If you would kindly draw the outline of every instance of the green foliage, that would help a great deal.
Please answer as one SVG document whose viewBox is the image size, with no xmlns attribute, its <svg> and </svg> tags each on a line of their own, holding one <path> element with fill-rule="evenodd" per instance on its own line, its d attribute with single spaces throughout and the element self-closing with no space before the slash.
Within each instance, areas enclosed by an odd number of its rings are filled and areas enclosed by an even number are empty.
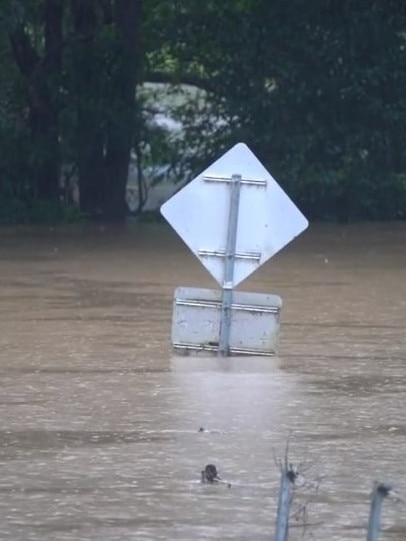
<svg viewBox="0 0 406 541">
<path fill-rule="evenodd" d="M 3 182 L 0 188 L 0 224 L 11 224 L 22 223 L 26 221 L 27 212 L 26 205 L 23 201 L 19 199 L 12 196 L 10 186 Z"/>
<path fill-rule="evenodd" d="M 140 1 L 130 0 L 51 2 L 46 0 L 0 1 L 0 218 L 3 222 L 68 220 L 77 216 L 59 205 L 58 174 L 61 165 L 74 164 L 79 174 L 82 207 L 86 211 L 122 216 L 128 160 L 132 149 L 142 167 L 159 171 L 158 165 L 166 166 L 176 180 L 191 177 L 236 142 L 245 141 L 310 218 L 335 220 L 406 219 L 406 34 L 406 2 L 402 0 L 317 0 L 310 2 L 303 0 L 206 0 L 149 0 L 143 3 L 143 14 L 137 11 Z M 156 86 L 140 85 L 143 81 L 160 85 Z M 170 116 L 172 123 L 158 121 Z"/>
<path fill-rule="evenodd" d="M 28 205 L 25 219 L 27 223 L 46 225 L 65 224 L 76 222 L 82 218 L 78 208 L 72 205 L 66 205 L 58 204 L 45 200 L 34 200 Z"/>
<path fill-rule="evenodd" d="M 311 217 L 343 220 L 404 218 L 406 151 L 402 143 L 406 135 L 406 99 L 403 91 L 406 81 L 406 4 L 401 0 L 380 1 L 346 0 L 339 2 L 308 2 L 304 0 L 235 2 L 225 0 L 222 4 L 211 2 L 162 2 L 161 13 L 167 23 L 153 34 L 155 47 L 161 54 L 159 69 L 161 77 L 194 84 L 205 91 L 204 105 L 191 100 L 179 107 L 177 113 L 185 128 L 185 151 L 189 145 L 193 152 L 183 152 L 181 159 L 189 160 L 192 170 L 196 171 L 237 141 L 242 140 L 248 144 Z M 176 60 L 176 69 L 163 61 L 165 57 Z M 148 57 L 154 60 L 159 54 Z"/>
<path fill-rule="evenodd" d="M 0 224 L 17 224 L 21 223 L 30 224 L 43 224 L 48 225 L 73 223 L 82 219 L 81 213 L 76 205 L 28 197 L 22 189 L 18 194 L 15 189 L 16 182 L 7 181 L 3 178 L 0 184 Z"/>
<path fill-rule="evenodd" d="M 0 183 L 11 183 L 15 199 L 49 202 L 49 207 L 35 203 L 29 213 L 33 220 L 37 220 L 36 212 L 44 212 L 44 219 L 54 219 L 53 214 L 59 206 L 59 185 L 62 165 L 75 164 L 79 175 L 80 203 L 86 213 L 98 212 L 119 219 L 125 215 L 125 187 L 131 148 L 136 128 L 135 105 L 135 90 L 139 58 L 137 29 L 140 23 L 139 0 L 124 0 L 84 2 L 56 0 L 3 0 L 0 4 L 0 52 L 4 53 L 0 59 L 0 143 L 7 140 L 11 130 L 11 140 L 17 142 L 16 148 L 20 147 L 19 156 L 0 153 Z"/>
</svg>

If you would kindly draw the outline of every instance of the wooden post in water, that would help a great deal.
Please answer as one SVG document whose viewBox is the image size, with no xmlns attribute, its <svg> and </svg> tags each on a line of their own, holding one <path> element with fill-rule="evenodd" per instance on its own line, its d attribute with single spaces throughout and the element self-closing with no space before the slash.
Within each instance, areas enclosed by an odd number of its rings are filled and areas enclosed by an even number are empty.
<svg viewBox="0 0 406 541">
<path fill-rule="evenodd" d="M 391 489 L 391 487 L 387 485 L 380 483 L 375 483 L 372 495 L 371 505 L 369 519 L 368 524 L 367 541 L 378 541 L 381 527 L 381 516 L 382 506 L 384 498 L 388 496 Z"/>
</svg>

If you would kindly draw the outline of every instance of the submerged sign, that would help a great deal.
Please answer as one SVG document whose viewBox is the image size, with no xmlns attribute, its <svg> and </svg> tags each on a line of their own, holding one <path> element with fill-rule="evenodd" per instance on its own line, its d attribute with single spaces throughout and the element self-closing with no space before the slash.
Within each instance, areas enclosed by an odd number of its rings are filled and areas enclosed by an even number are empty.
<svg viewBox="0 0 406 541">
<path fill-rule="evenodd" d="M 172 326 L 172 342 L 174 349 L 181 354 L 186 350 L 198 352 L 217 352 L 219 345 L 222 299 L 220 290 L 216 290 L 180 287 L 175 291 Z M 235 292 L 231 309 L 231 328 L 229 344 L 229 350 L 231 355 L 269 355 L 275 353 L 277 345 L 277 332 L 279 327 L 280 311 L 283 302 L 279 296 L 255 293 Z"/>
<path fill-rule="evenodd" d="M 308 221 L 257 158 L 245 144 L 238 143 L 193 180 L 161 207 L 161 213 L 220 285 L 221 291 L 180 288 L 175 292 L 172 332 L 172 344 L 177 351 L 213 351 L 221 355 L 241 354 L 274 355 L 279 326 L 279 316 L 281 301 L 279 296 L 234 292 L 234 288 L 308 227 Z"/>
</svg>

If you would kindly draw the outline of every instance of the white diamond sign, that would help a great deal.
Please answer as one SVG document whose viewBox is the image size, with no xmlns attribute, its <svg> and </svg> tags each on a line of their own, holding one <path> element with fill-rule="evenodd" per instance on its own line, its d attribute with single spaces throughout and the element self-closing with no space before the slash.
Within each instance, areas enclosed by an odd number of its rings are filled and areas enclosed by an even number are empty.
<svg viewBox="0 0 406 541">
<path fill-rule="evenodd" d="M 241 182 L 236 239 L 233 286 L 237 285 L 308 227 L 308 221 L 248 147 L 243 143 L 238 143 L 165 203 L 161 206 L 161 213 L 219 284 L 223 285 L 228 222 L 230 207 L 230 183 L 233 175 L 241 175 Z"/>
</svg>

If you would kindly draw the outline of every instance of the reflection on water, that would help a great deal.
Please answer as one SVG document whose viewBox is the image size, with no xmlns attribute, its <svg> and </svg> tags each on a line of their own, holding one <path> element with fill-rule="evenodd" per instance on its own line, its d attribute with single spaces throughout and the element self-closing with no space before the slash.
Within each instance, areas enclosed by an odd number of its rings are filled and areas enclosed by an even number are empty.
<svg viewBox="0 0 406 541">
<path fill-rule="evenodd" d="M 284 300 L 280 357 L 225 359 L 173 357 L 169 345 L 173 289 L 178 286 L 215 287 L 205 271 L 166 227 L 155 225 L 120 229 L 17 230 L 5 229 L 0 232 L 1 333 L 0 340 L 0 538 L 19 541 L 90 540 L 263 540 L 272 538 L 279 480 L 278 459 L 283 457 L 289 439 L 289 457 L 294 464 L 302 463 L 303 476 L 297 491 L 291 539 L 364 540 L 372 484 L 375 479 L 392 482 L 400 499 L 384 502 L 383 539 L 398 541 L 406 539 L 406 475 L 403 463 L 406 447 L 406 335 L 405 224 L 350 226 L 316 226 L 247 280 L 240 289 L 280 294 Z M 200 484 L 200 470 L 208 463 L 215 463 L 222 477 L 233 486 Z"/>
</svg>

